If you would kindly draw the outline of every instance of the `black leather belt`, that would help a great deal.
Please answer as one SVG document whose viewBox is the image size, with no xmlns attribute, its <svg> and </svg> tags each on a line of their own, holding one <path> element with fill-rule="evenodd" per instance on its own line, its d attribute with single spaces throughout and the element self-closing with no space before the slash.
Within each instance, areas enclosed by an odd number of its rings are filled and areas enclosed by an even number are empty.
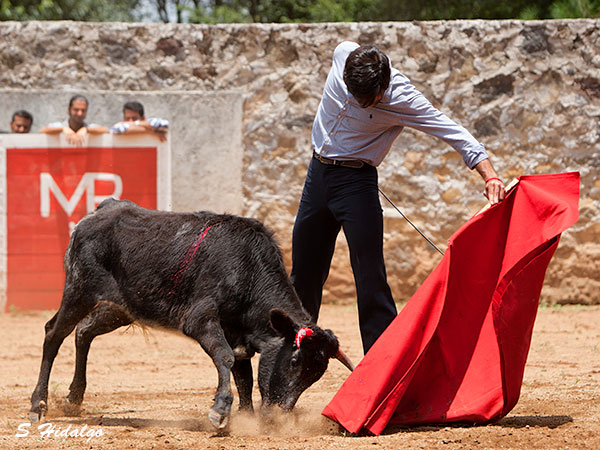
<svg viewBox="0 0 600 450">
<path fill-rule="evenodd" d="M 328 165 L 356 168 L 362 168 L 365 163 L 359 160 L 337 160 L 325 157 L 320 155 L 313 151 L 313 157 L 320 161 L 322 163 Z"/>
</svg>

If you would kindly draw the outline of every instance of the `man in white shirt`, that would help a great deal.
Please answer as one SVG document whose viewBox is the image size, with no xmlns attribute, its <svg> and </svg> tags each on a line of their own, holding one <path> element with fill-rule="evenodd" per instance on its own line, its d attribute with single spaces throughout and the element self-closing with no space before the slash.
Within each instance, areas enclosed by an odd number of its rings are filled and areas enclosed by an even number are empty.
<svg viewBox="0 0 600 450">
<path fill-rule="evenodd" d="M 96 124 L 89 124 L 85 122 L 88 110 L 89 102 L 85 96 L 81 95 L 75 95 L 70 99 L 68 109 L 69 118 L 63 122 L 57 122 L 51 123 L 40 130 L 40 133 L 50 134 L 53 135 L 63 133 L 69 143 L 79 146 L 83 145 L 88 134 L 94 135 L 108 133 L 108 129 L 103 126 Z"/>
<path fill-rule="evenodd" d="M 334 51 L 332 64 L 313 125 L 312 134 L 313 157 L 310 163 L 293 231 L 291 276 L 296 290 L 304 306 L 316 322 L 321 302 L 323 285 L 328 275 L 337 235 L 342 227 L 348 243 L 356 287 L 361 335 L 365 353 L 394 318 L 397 312 L 387 281 L 383 253 L 383 216 L 378 194 L 377 167 L 388 153 L 392 144 L 406 125 L 444 140 L 460 154 L 468 167 L 479 172 L 485 183 L 484 191 L 491 204 L 495 204 L 504 198 L 504 186 L 494 170 L 483 146 L 466 130 L 438 110 L 398 71 L 392 67 L 386 54 L 374 46 L 361 46 L 352 42 L 342 42 Z"/>
</svg>

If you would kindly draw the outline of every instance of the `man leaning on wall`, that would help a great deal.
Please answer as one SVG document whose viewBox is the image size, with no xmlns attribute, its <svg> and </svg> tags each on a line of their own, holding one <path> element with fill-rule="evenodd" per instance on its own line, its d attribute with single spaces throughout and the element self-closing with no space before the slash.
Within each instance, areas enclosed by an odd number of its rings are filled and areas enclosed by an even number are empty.
<svg viewBox="0 0 600 450">
<path fill-rule="evenodd" d="M 63 133 L 68 143 L 75 145 L 83 145 L 88 134 L 93 135 L 108 133 L 107 128 L 97 124 L 89 124 L 85 122 L 89 103 L 86 97 L 78 94 L 72 97 L 69 102 L 68 110 L 69 118 L 63 122 L 55 122 L 48 125 L 41 129 L 40 133 L 55 135 Z"/>
<path fill-rule="evenodd" d="M 124 103 L 123 110 L 123 120 L 117 123 L 111 127 L 111 133 L 127 135 L 132 134 L 143 134 L 147 133 L 156 136 L 162 142 L 166 141 L 168 129 L 168 120 L 157 118 L 145 118 L 143 105 L 139 102 L 135 101 Z"/>
</svg>

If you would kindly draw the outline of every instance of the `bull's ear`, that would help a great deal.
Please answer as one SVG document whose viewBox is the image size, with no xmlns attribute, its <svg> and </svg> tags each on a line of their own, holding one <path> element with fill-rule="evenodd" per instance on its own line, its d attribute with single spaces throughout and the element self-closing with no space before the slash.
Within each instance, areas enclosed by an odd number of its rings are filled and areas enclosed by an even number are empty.
<svg viewBox="0 0 600 450">
<path fill-rule="evenodd" d="M 296 331 L 296 326 L 294 322 L 283 310 L 277 309 L 272 309 L 270 312 L 270 317 L 271 327 L 280 335 L 285 338 L 293 339 L 295 335 Z"/>
</svg>

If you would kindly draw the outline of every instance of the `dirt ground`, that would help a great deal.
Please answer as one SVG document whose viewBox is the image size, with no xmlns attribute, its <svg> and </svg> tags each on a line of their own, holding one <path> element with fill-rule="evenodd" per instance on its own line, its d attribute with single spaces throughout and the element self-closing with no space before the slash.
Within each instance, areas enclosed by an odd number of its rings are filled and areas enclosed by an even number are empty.
<svg viewBox="0 0 600 450">
<path fill-rule="evenodd" d="M 280 419 L 275 427 L 267 428 L 254 418 L 233 412 L 229 436 L 217 435 L 206 418 L 217 382 L 214 366 L 197 344 L 182 336 L 157 330 L 123 329 L 98 338 L 92 346 L 88 368 L 88 386 L 81 417 L 66 417 L 61 408 L 73 373 L 74 348 L 72 335 L 65 341 L 55 362 L 50 382 L 47 428 L 38 431 L 38 424 L 28 425 L 29 397 L 36 382 L 40 363 L 44 324 L 51 316 L 50 312 L 0 314 L 0 449 L 7 449 L 215 449 L 402 449 L 600 449 L 600 307 L 564 307 L 539 309 L 519 404 L 498 424 L 483 426 L 429 426 L 390 429 L 380 436 L 353 436 L 319 414 L 347 376 L 347 369 L 334 359 L 323 378 L 304 393 L 292 414 Z M 348 355 L 357 363 L 362 355 L 354 306 L 324 305 L 320 325 L 335 331 Z M 60 431 L 78 432 L 84 436 L 61 437 Z M 254 388 L 255 407 L 260 401 L 259 392 Z M 56 433 L 43 435 L 52 427 Z"/>
</svg>

